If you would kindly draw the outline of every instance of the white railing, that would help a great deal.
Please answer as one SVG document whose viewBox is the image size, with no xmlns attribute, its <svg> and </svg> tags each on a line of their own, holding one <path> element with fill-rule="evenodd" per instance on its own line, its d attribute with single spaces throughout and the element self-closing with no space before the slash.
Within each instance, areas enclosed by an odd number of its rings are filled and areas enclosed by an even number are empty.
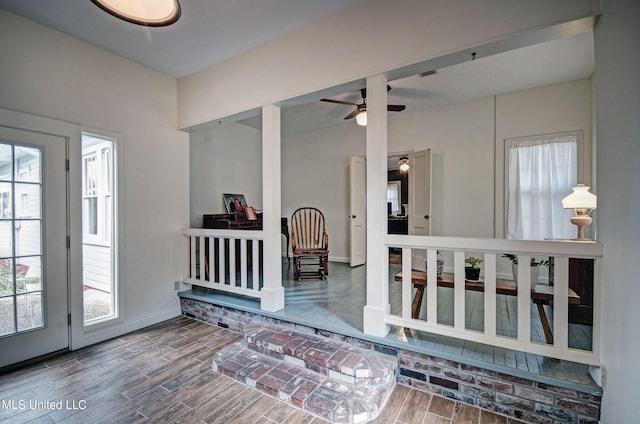
<svg viewBox="0 0 640 424">
<path fill-rule="evenodd" d="M 243 295 L 261 299 L 262 277 L 263 264 L 262 259 L 262 246 L 263 232 L 259 230 L 233 230 L 197 229 L 193 228 L 183 230 L 184 239 L 183 252 L 183 281 L 190 284 Z"/>
<path fill-rule="evenodd" d="M 602 245 L 596 242 L 548 241 L 518 241 L 499 239 L 460 238 L 388 235 L 384 243 L 387 248 L 402 248 L 402 281 L 395 283 L 393 275 L 391 284 L 401 284 L 401 309 L 385 314 L 385 324 L 404 327 L 495 346 L 593 365 L 599 365 L 600 337 L 600 311 L 601 289 L 600 266 L 602 255 Z M 593 320 L 590 349 L 577 349 L 569 346 L 569 299 L 573 292 L 569 287 L 569 258 L 580 258 L 593 259 Z M 417 278 L 426 278 L 429 282 L 437 280 L 437 262 L 438 250 L 449 257 L 444 270 L 453 271 L 448 279 L 453 291 L 453 309 L 453 319 L 446 323 L 438 322 L 438 287 L 442 284 L 425 284 L 424 295 L 426 302 L 426 313 L 421 309 L 421 317 L 413 317 L 412 304 L 416 299 L 416 284 L 412 281 L 412 257 L 413 249 L 427 250 L 427 273 L 413 274 Z M 475 286 L 476 291 L 484 291 L 484 328 L 469 328 L 466 304 L 466 290 L 474 290 L 465 281 L 465 257 L 474 256 L 484 260 L 482 286 Z M 497 330 L 497 313 L 504 302 L 498 307 L 497 281 L 499 290 L 507 285 L 513 287 L 509 292 L 517 306 L 517 335 L 507 336 Z M 532 320 L 545 313 L 534 308 L 532 300 L 537 299 L 542 291 L 548 291 L 553 300 L 543 310 L 553 311 L 548 327 L 553 327 L 547 339 L 533 341 L 531 336 Z M 554 257 L 554 284 L 550 287 L 542 287 L 532 290 L 530 283 L 530 260 L 533 256 L 537 259 Z M 501 256 L 505 253 L 517 254 L 519 259 L 517 283 L 500 281 L 506 276 L 511 280 L 510 262 Z"/>
</svg>

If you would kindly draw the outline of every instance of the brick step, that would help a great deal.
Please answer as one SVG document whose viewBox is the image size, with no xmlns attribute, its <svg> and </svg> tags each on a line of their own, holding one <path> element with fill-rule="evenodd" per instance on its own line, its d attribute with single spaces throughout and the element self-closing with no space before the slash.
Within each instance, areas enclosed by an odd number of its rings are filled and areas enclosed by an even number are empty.
<svg viewBox="0 0 640 424">
<path fill-rule="evenodd" d="M 228 346 L 215 354 L 212 361 L 213 369 L 247 385 L 333 423 L 363 423 L 371 421 L 379 415 L 395 387 L 397 362 L 394 358 L 378 353 L 357 348 L 341 342 L 272 325 L 254 325 L 248 322 L 245 326 L 245 340 Z"/>
<path fill-rule="evenodd" d="M 396 371 L 398 367 L 397 359 L 392 357 L 368 350 L 361 349 L 352 345 L 320 336 L 300 332 L 275 325 L 249 323 L 244 326 L 243 333 L 247 347 L 257 352 L 303 368 L 306 368 L 349 384 L 384 385 L 396 380 Z"/>
</svg>

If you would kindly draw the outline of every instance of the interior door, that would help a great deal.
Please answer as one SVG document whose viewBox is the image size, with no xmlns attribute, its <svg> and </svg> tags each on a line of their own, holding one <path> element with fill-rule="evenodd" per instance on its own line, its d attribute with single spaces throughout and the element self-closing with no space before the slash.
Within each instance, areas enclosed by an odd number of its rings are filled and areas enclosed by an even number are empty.
<svg viewBox="0 0 640 424">
<path fill-rule="evenodd" d="M 366 261 L 366 161 L 363 157 L 352 156 L 350 162 L 350 213 L 349 217 L 350 225 L 350 266 L 352 267 L 364 264 Z"/>
<path fill-rule="evenodd" d="M 69 347 L 67 257 L 66 239 L 67 229 L 66 139 L 23 130 L 18 130 L 0 126 L 0 193 L 2 204 L 0 215 L 0 353 L 0 368 Z"/>
<path fill-rule="evenodd" d="M 410 164 L 409 205 L 409 235 L 430 235 L 431 187 L 431 154 L 430 149 L 414 152 L 409 155 Z M 426 250 L 418 249 L 412 249 L 412 268 L 425 271 Z"/>
</svg>

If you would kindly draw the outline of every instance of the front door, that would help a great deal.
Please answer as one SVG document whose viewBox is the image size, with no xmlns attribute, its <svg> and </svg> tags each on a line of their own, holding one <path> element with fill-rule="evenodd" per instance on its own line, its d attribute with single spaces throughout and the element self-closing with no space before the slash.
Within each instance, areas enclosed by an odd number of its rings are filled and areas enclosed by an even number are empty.
<svg viewBox="0 0 640 424">
<path fill-rule="evenodd" d="M 0 353 L 0 368 L 23 361 L 69 348 L 67 260 L 67 210 L 66 158 L 67 142 L 64 138 L 0 126 Z"/>
</svg>

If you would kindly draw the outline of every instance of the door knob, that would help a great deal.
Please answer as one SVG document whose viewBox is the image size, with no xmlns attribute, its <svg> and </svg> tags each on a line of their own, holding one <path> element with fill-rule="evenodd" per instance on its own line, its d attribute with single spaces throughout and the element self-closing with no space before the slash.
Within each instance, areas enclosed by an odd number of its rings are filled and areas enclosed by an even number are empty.
<svg viewBox="0 0 640 424">
<path fill-rule="evenodd" d="M 356 217 L 356 215 L 352 215 L 351 218 L 355 219 Z"/>
<path fill-rule="evenodd" d="M 424 219 L 428 220 L 429 219 L 429 215 L 428 214 L 424 216 Z"/>
</svg>

